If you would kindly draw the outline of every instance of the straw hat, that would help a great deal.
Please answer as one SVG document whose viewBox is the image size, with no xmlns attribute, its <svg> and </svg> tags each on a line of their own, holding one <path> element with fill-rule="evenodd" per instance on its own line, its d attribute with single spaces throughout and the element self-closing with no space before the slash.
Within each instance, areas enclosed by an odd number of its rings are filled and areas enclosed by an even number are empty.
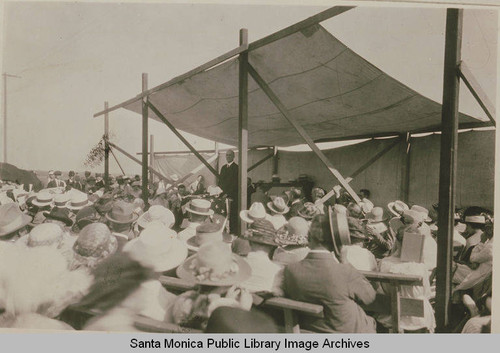
<svg viewBox="0 0 500 353">
<path fill-rule="evenodd" d="M 53 200 L 53 206 L 60 208 L 66 208 L 69 201 L 70 201 L 70 197 L 69 194 L 65 193 L 61 193 L 63 194 L 56 194 Z"/>
<path fill-rule="evenodd" d="M 403 215 L 404 221 L 405 219 L 405 224 L 421 223 L 424 222 L 424 214 L 421 212 L 419 212 L 411 209 L 409 210 L 404 211 Z"/>
<path fill-rule="evenodd" d="M 181 265 L 177 269 L 177 276 L 182 279 L 208 286 L 230 286 L 247 280 L 251 274 L 251 268 L 245 260 L 236 254 L 232 254 L 231 250 L 224 242 L 218 241 L 210 242 L 201 246 L 197 254 L 190 257 Z"/>
<path fill-rule="evenodd" d="M 186 207 L 186 211 L 192 213 L 200 215 L 210 216 L 214 214 L 214 211 L 210 208 L 211 206 L 211 202 L 207 200 L 201 199 L 193 199 L 188 203 Z"/>
<path fill-rule="evenodd" d="M 92 202 L 90 202 L 87 195 L 83 193 L 77 193 L 79 194 L 74 194 L 71 198 L 69 203 L 67 204 L 67 208 L 73 211 L 77 211 L 87 206 L 92 205 Z"/>
<path fill-rule="evenodd" d="M 208 192 L 210 196 L 217 196 L 223 193 L 223 190 L 218 186 L 214 186 L 210 185 L 209 187 L 208 185 L 207 192 Z"/>
<path fill-rule="evenodd" d="M 143 228 L 147 228 L 152 222 L 157 221 L 161 222 L 166 226 L 170 228 L 175 222 L 175 218 L 172 212 L 167 208 L 160 205 L 154 205 L 149 208 L 149 210 L 140 216 L 137 221 L 137 224 Z"/>
<path fill-rule="evenodd" d="M 274 198 L 274 200 L 267 203 L 268 208 L 273 212 L 277 214 L 283 214 L 281 215 L 288 213 L 289 209 L 289 208 L 286 204 L 283 198 L 278 196 Z"/>
<path fill-rule="evenodd" d="M 139 262 L 144 266 L 152 269 L 156 272 L 164 272 L 176 267 L 186 259 L 188 252 L 187 247 L 179 240 L 174 237 L 167 235 L 173 231 L 160 222 L 154 222 L 142 231 L 139 237 L 130 241 L 124 246 L 123 251 L 129 254 L 131 258 Z"/>
<path fill-rule="evenodd" d="M 118 246 L 116 238 L 112 234 L 108 227 L 102 223 L 93 223 L 84 227 L 79 234 L 73 246 L 74 254 L 74 267 L 82 266 L 93 267 L 101 260 L 116 252 Z"/>
<path fill-rule="evenodd" d="M 240 213 L 240 217 L 244 222 L 248 223 L 252 223 L 256 220 L 263 219 L 265 219 L 267 215 L 265 208 L 263 204 L 259 202 L 254 202 L 251 206 L 249 210 L 242 210 Z"/>
<path fill-rule="evenodd" d="M 30 247 L 48 246 L 52 246 L 58 248 L 62 247 L 64 243 L 68 244 L 72 240 L 68 234 L 62 230 L 62 228 L 56 224 L 50 223 L 44 223 L 34 227 L 29 234 L 27 234 L 18 239 L 16 243 Z"/>
<path fill-rule="evenodd" d="M 351 244 L 349 226 L 347 218 L 345 214 L 334 212 L 329 206 L 329 222 L 331 235 L 333 240 L 334 250 L 335 254 L 339 257 L 342 246 Z"/>
<path fill-rule="evenodd" d="M 417 212 L 421 213 L 423 216 L 423 221 L 426 222 L 430 222 L 433 220 L 429 217 L 429 213 L 428 209 L 418 205 L 415 205 L 410 208 L 410 209 Z"/>
<path fill-rule="evenodd" d="M 41 191 L 36 195 L 36 199 L 32 201 L 32 204 L 39 207 L 49 206 L 52 205 L 53 199 L 54 199 L 54 195 L 53 194 L 48 192 L 49 191 Z"/>
<path fill-rule="evenodd" d="M 135 208 L 133 204 L 128 203 L 124 201 L 116 201 L 110 211 L 106 214 L 106 218 L 111 222 L 118 224 L 129 224 L 135 222 L 139 216 L 134 212 Z"/>
<path fill-rule="evenodd" d="M 199 250 L 199 247 L 209 242 L 218 241 L 222 241 L 226 243 L 232 243 L 232 238 L 230 234 L 223 233 L 222 224 L 220 223 L 205 222 L 196 228 L 196 235 L 187 239 L 186 244 L 189 249 L 195 252 Z"/>
<path fill-rule="evenodd" d="M 374 207 L 371 211 L 366 214 L 366 218 L 368 221 L 368 223 L 377 223 L 385 221 L 383 208 L 379 207 Z"/>
<path fill-rule="evenodd" d="M 389 211 L 393 214 L 398 217 L 405 211 L 409 209 L 408 205 L 402 201 L 398 200 L 391 202 L 387 205 Z"/>
<path fill-rule="evenodd" d="M 21 211 L 16 203 L 8 203 L 10 204 L 0 205 L 0 237 L 7 235 L 16 231 L 26 226 L 31 222 L 32 218 Z"/>
<path fill-rule="evenodd" d="M 306 202 L 302 208 L 297 211 L 298 215 L 303 218 L 307 220 L 312 220 L 316 215 L 321 214 L 319 210 L 314 204 L 310 202 Z"/>
<path fill-rule="evenodd" d="M 486 223 L 486 219 L 485 216 L 481 215 L 473 215 L 469 216 L 466 216 L 465 219 L 465 223 L 471 223 L 484 224 Z"/>
</svg>

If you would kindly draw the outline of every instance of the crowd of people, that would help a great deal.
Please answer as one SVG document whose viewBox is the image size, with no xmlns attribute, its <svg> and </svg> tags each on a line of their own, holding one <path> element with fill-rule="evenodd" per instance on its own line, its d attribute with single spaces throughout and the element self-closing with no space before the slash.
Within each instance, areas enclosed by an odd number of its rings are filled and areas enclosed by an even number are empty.
<svg viewBox="0 0 500 353">
<path fill-rule="evenodd" d="M 104 175 L 86 172 L 83 178 L 70 170 L 68 180 L 61 180 L 61 171 L 50 172 L 45 189 L 35 192 L 9 181 L 2 181 L 0 191 L 0 327 L 121 331 L 138 331 L 134 321 L 138 315 L 160 321 L 211 332 L 280 332 L 280 319 L 256 304 L 256 298 L 279 296 L 323 306 L 323 317 L 300 317 L 301 328 L 315 332 L 365 333 L 388 332 L 391 328 L 391 314 L 374 313 L 367 309 L 377 295 L 391 292 L 388 286 L 369 282 L 361 271 L 370 271 L 422 276 L 422 286 L 402 286 L 402 296 L 420 299 L 424 302 L 424 317 L 401 316 L 401 328 L 408 332 L 434 332 L 433 284 L 437 259 L 437 204 L 430 209 L 396 200 L 383 207 L 374 205 L 367 189 L 360 190 L 358 203 L 339 185 L 329 198 L 321 187 L 291 187 L 277 193 L 272 193 L 272 183 L 249 184 L 249 208 L 237 213 L 237 167 L 231 150 L 217 185 L 206 186 L 202 176 L 189 185 L 181 184 L 176 176 L 150 185 L 148 206 L 142 199 L 142 182 L 140 177 L 117 176 L 104 181 Z M 453 300 L 458 332 L 488 332 L 490 323 L 493 226 L 493 212 L 481 207 L 470 207 L 457 211 L 453 241 Z M 195 289 L 179 293 L 168 292 L 159 280 L 162 274 L 197 284 Z M 238 222 L 245 223 L 247 231 L 238 235 Z M 73 314 L 83 311 L 93 313 L 84 319 Z"/>
</svg>

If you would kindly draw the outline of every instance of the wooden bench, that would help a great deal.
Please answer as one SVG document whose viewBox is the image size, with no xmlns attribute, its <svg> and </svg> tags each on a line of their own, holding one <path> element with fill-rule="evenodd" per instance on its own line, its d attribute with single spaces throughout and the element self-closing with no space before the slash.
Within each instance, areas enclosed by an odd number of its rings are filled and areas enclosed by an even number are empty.
<svg viewBox="0 0 500 353">
<path fill-rule="evenodd" d="M 423 286 L 423 279 L 419 276 L 377 272 L 359 271 L 371 282 L 390 284 L 390 295 L 377 294 L 375 301 L 369 305 L 363 306 L 364 310 L 379 313 L 390 313 L 392 317 L 392 332 L 398 333 L 402 332 L 400 325 L 400 320 L 401 316 L 407 316 L 424 317 L 424 301 L 420 299 L 409 298 L 401 297 L 401 285 L 419 286 Z"/>
<path fill-rule="evenodd" d="M 323 307 L 320 305 L 302 302 L 282 297 L 273 297 L 263 301 L 260 297 L 253 295 L 254 304 L 259 306 L 281 310 L 284 315 L 284 330 L 288 333 L 300 333 L 300 329 L 297 318 L 297 313 L 304 315 L 318 317 L 323 317 Z M 172 277 L 165 276 L 161 276 L 159 280 L 165 288 L 172 292 L 180 293 L 184 291 L 191 290 L 196 287 L 195 283 Z"/>
</svg>

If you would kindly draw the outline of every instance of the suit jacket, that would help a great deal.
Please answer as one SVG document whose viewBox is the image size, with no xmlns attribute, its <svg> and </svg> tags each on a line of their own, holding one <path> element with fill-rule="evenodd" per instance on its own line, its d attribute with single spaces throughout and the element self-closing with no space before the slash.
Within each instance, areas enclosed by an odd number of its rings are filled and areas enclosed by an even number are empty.
<svg viewBox="0 0 500 353">
<path fill-rule="evenodd" d="M 376 333 L 376 324 L 374 319 L 365 313 L 358 303 L 369 304 L 374 301 L 376 293 L 366 278 L 350 265 L 338 264 L 331 253 L 320 253 L 310 252 L 303 261 L 288 265 L 284 272 L 284 290 L 286 297 L 296 300 L 322 305 L 324 309 L 324 318 L 304 317 L 300 319 L 301 327 L 315 332 L 344 333 Z"/>
<path fill-rule="evenodd" d="M 229 197 L 234 200 L 237 200 L 238 196 L 238 165 L 233 162 L 229 167 L 227 164 L 222 167 L 219 174 L 219 185 L 224 192 Z"/>
</svg>

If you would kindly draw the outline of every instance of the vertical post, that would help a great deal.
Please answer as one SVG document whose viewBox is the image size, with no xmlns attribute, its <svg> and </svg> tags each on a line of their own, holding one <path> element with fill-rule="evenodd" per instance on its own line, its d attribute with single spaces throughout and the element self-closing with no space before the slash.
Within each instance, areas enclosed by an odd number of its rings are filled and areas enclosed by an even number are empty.
<svg viewBox="0 0 500 353">
<path fill-rule="evenodd" d="M 3 75 L 3 129 L 3 162 L 7 164 L 7 75 L 5 72 Z"/>
<path fill-rule="evenodd" d="M 150 156 L 149 160 L 149 164 L 151 168 L 154 168 L 154 135 L 151 134 L 150 137 L 150 147 L 149 156 Z M 149 179 L 151 183 L 154 183 L 154 173 L 150 171 Z"/>
<path fill-rule="evenodd" d="M 148 208 L 148 198 L 149 194 L 148 187 L 148 107 L 147 102 L 149 98 L 145 96 L 142 103 L 142 196 L 146 209 Z M 146 91 L 148 86 L 148 77 L 147 73 L 142 73 L 142 92 Z"/>
<path fill-rule="evenodd" d="M 220 172 L 220 167 L 219 160 L 220 162 L 219 153 L 219 146 L 218 142 L 215 142 L 214 146 L 215 156 L 216 154 L 215 169 L 218 171 L 216 172 Z M 216 180 L 215 185 L 218 185 L 218 180 Z"/>
<path fill-rule="evenodd" d="M 405 203 L 409 204 L 410 184 L 410 178 L 411 156 L 411 134 L 408 132 L 405 139 L 404 146 L 405 149 L 404 154 L 405 157 L 403 165 L 402 184 L 402 199 Z"/>
<path fill-rule="evenodd" d="M 104 172 L 105 190 L 108 190 L 110 185 L 109 184 L 109 146 L 108 142 L 109 134 L 109 114 L 107 110 L 109 106 L 108 101 L 104 102 L 104 108 L 106 112 L 104 118 L 104 137 L 105 143 L 104 141 L 105 146 L 104 167 Z"/>
<path fill-rule="evenodd" d="M 451 288 L 452 241 L 454 225 L 454 215 L 457 157 L 458 124 L 459 87 L 460 82 L 458 71 L 461 58 L 462 25 L 463 9 L 448 9 L 446 20 L 445 50 L 443 92 L 442 117 L 442 125 L 440 159 L 438 233 L 437 242 L 438 248 L 436 286 L 436 316 L 437 332 L 444 332 L 449 323 Z"/>
<path fill-rule="evenodd" d="M 238 201 L 238 213 L 247 208 L 247 180 L 248 146 L 248 52 L 246 51 L 239 55 L 239 113 L 238 136 L 238 148 L 239 152 L 238 156 L 239 176 Z M 240 29 L 240 45 L 244 45 L 248 44 L 248 29 Z M 238 229 L 241 235 L 245 230 L 245 223 L 241 221 L 238 216 Z"/>
<path fill-rule="evenodd" d="M 274 146 L 273 149 L 274 154 L 273 159 L 273 164 L 272 175 L 277 175 L 278 173 L 278 163 L 279 161 L 278 150 L 276 146 Z"/>
</svg>

